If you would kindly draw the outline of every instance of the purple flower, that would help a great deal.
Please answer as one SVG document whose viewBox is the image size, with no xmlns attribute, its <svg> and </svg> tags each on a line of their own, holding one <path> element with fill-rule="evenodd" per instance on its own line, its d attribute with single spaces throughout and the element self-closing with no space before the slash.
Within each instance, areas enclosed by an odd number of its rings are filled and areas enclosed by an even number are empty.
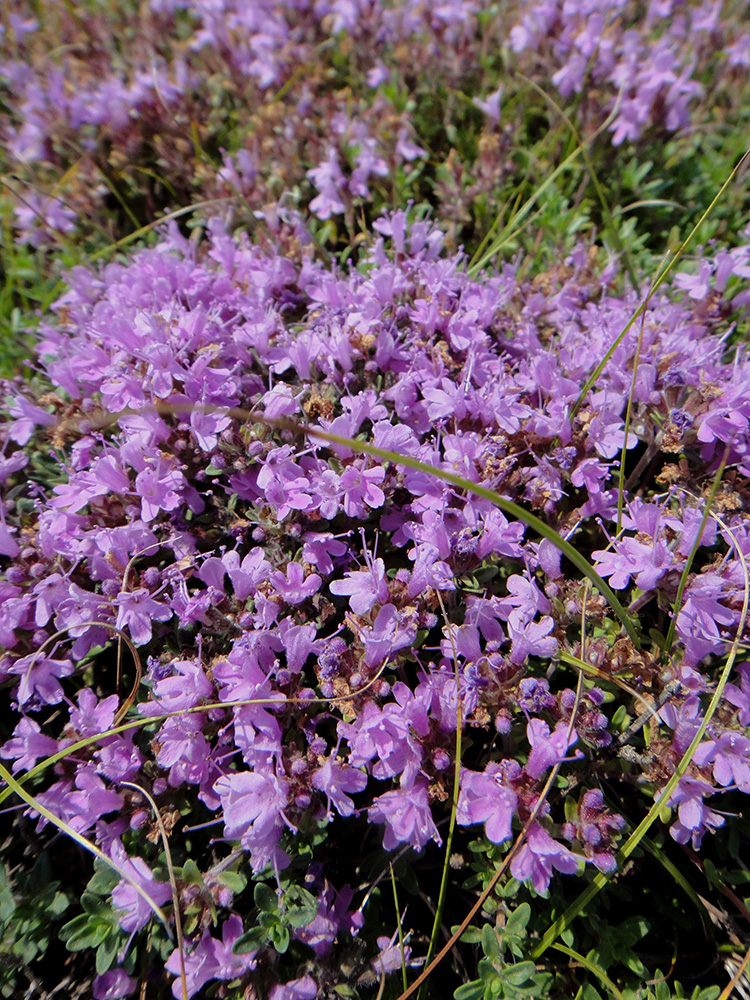
<svg viewBox="0 0 750 1000">
<path fill-rule="evenodd" d="M 221 777 L 215 782 L 214 789 L 220 799 L 224 816 L 225 834 L 228 838 L 241 840 L 243 847 L 251 853 L 251 861 L 254 872 L 261 870 L 273 859 L 275 863 L 284 862 L 285 854 L 277 849 L 278 840 L 285 823 L 284 811 L 288 800 L 288 783 L 285 778 L 279 778 L 270 770 L 265 773 L 243 771 Z"/>
<path fill-rule="evenodd" d="M 393 790 L 375 798 L 368 812 L 369 821 L 387 824 L 382 846 L 387 850 L 393 850 L 401 843 L 408 843 L 419 852 L 429 840 L 434 839 L 439 846 L 442 842 L 434 822 L 429 804 L 426 779 L 418 778 L 414 785 L 410 787 Z"/>
<path fill-rule="evenodd" d="M 750 793 L 750 740 L 736 732 L 724 732 L 719 736 L 718 740 L 700 744 L 696 749 L 693 759 L 694 763 L 701 766 L 713 763 L 713 776 L 720 786 L 726 787 L 733 783 L 744 793 Z"/>
<path fill-rule="evenodd" d="M 527 736 L 532 748 L 525 769 L 527 774 L 536 780 L 540 779 L 546 770 L 562 762 L 569 747 L 577 741 L 577 735 L 575 729 L 568 738 L 568 724 L 564 722 L 560 723 L 551 735 L 548 724 L 540 719 L 531 719 L 527 726 Z"/>
<path fill-rule="evenodd" d="M 553 868 L 565 874 L 577 873 L 579 861 L 578 857 L 554 839 L 536 822 L 530 828 L 525 841 L 511 863 L 512 876 L 522 882 L 530 879 L 536 892 L 542 894 L 546 892 L 549 886 Z"/>
<path fill-rule="evenodd" d="M 318 995 L 318 987 L 314 979 L 309 974 L 305 976 L 276 986 L 272 988 L 269 994 L 269 1000 L 314 1000 Z"/>
<path fill-rule="evenodd" d="M 136 979 L 128 975 L 121 969 L 113 969 L 95 977 L 93 988 L 93 993 L 95 1000 L 119 1000 L 134 993 L 138 984 Z"/>
<path fill-rule="evenodd" d="M 112 727 L 119 700 L 116 694 L 98 701 L 93 691 L 89 688 L 85 688 L 79 692 L 77 709 L 71 709 L 70 716 L 70 723 L 81 736 L 89 736 L 104 732 Z"/>
<path fill-rule="evenodd" d="M 207 927 L 198 943 L 184 955 L 184 959 L 188 997 L 192 997 L 209 981 L 215 979 L 228 981 L 240 978 L 256 966 L 256 951 L 239 954 L 232 953 L 232 947 L 243 933 L 243 925 L 240 917 L 233 913 L 222 925 L 222 937 L 221 941 L 211 936 Z M 165 966 L 168 971 L 177 977 L 172 987 L 173 994 L 176 1000 L 183 1000 L 179 951 L 175 949 L 169 957 Z"/>
<path fill-rule="evenodd" d="M 382 976 L 401 969 L 404 962 L 409 963 L 411 956 L 411 949 L 407 944 L 402 949 L 397 930 L 391 938 L 381 936 L 377 938 L 377 944 L 381 952 L 373 959 L 371 965 L 377 975 Z"/>
<path fill-rule="evenodd" d="M 158 907 L 170 900 L 172 895 L 169 883 L 155 881 L 151 870 L 142 859 L 128 857 L 121 842 L 116 840 L 111 846 L 110 855 L 113 861 L 121 871 L 126 873 L 150 898 Z M 121 927 L 128 932 L 133 932 L 145 927 L 152 915 L 152 910 L 144 899 L 135 889 L 131 883 L 121 880 L 112 892 L 111 897 L 115 907 L 122 912 L 118 918 Z"/>
<path fill-rule="evenodd" d="M 510 657 L 511 662 L 519 667 L 529 655 L 550 657 L 557 651 L 558 645 L 557 640 L 549 635 L 555 625 L 552 618 L 548 616 L 542 617 L 539 622 L 532 622 L 528 613 L 521 610 L 515 610 L 510 613 L 508 620 L 508 626 L 509 636 L 512 642 Z"/>
<path fill-rule="evenodd" d="M 340 191 L 346 183 L 339 165 L 336 150 L 332 145 L 327 152 L 327 159 L 314 168 L 307 171 L 307 175 L 320 193 L 310 203 L 310 209 L 320 220 L 326 220 L 333 214 L 343 213 L 345 209 L 344 203 L 341 199 Z"/>
<path fill-rule="evenodd" d="M 152 621 L 164 622 L 172 618 L 173 612 L 171 608 L 152 599 L 147 589 L 139 588 L 133 591 L 122 591 L 117 595 L 118 614 L 116 622 L 116 626 L 121 629 L 127 628 L 133 641 L 137 645 L 144 645 L 150 641 L 152 636 Z"/>
<path fill-rule="evenodd" d="M 374 560 L 368 559 L 368 570 L 348 572 L 344 580 L 334 581 L 328 585 L 331 593 L 340 596 L 350 596 L 350 608 L 355 614 L 364 615 L 377 603 L 386 604 L 389 598 L 388 586 L 385 574 L 385 566 L 383 560 L 379 558 Z"/>
<path fill-rule="evenodd" d="M 745 662 L 738 665 L 737 670 L 740 676 L 740 687 L 730 683 L 725 686 L 724 698 L 739 710 L 739 721 L 742 726 L 750 726 L 750 663 Z"/>
<path fill-rule="evenodd" d="M 365 649 L 364 662 L 369 667 L 378 666 L 395 652 L 412 644 L 416 638 L 418 616 L 415 610 L 398 611 L 392 604 L 385 604 L 379 610 L 372 628 L 366 625 L 358 632 Z"/>
<path fill-rule="evenodd" d="M 56 740 L 42 733 L 40 725 L 35 721 L 23 716 L 14 730 L 14 734 L 0 749 L 0 756 L 7 759 L 15 759 L 11 769 L 14 774 L 22 769 L 28 770 L 35 765 L 38 759 L 55 754 L 59 748 Z"/>
<path fill-rule="evenodd" d="M 379 508 L 385 503 L 385 495 L 377 484 L 382 483 L 385 478 L 385 469 L 381 467 L 376 467 L 364 470 L 352 465 L 345 468 L 340 478 L 339 489 L 343 495 L 343 505 L 346 515 L 351 518 L 364 517 L 368 508 Z"/>
<path fill-rule="evenodd" d="M 616 551 L 606 550 L 593 551 L 592 555 L 596 562 L 596 568 L 602 577 L 610 577 L 610 584 L 615 589 L 622 589 L 628 585 L 631 575 L 635 576 L 635 584 L 643 591 L 651 590 L 670 568 L 673 564 L 673 557 L 666 543 L 660 540 L 655 541 L 651 546 L 631 538 L 627 538 L 616 543 Z"/>
<path fill-rule="evenodd" d="M 263 548 L 255 547 L 241 560 L 238 552 L 232 551 L 225 554 L 221 560 L 230 578 L 236 599 L 241 602 L 256 591 L 260 584 L 268 579 L 271 568 L 269 563 L 264 557 Z"/>
<path fill-rule="evenodd" d="M 502 770 L 499 764 L 489 763 L 482 774 L 461 768 L 460 792 L 455 820 L 461 825 L 471 825 L 475 823 L 485 823 L 485 831 L 487 838 L 495 843 L 502 843 L 511 837 L 512 822 L 517 806 L 517 795 L 512 791 L 501 784 Z"/>
<path fill-rule="evenodd" d="M 321 577 L 315 572 L 305 577 L 305 571 L 301 564 L 296 562 L 290 562 L 287 566 L 286 575 L 279 571 L 272 572 L 269 578 L 270 582 L 288 604 L 297 605 L 302 603 L 318 591 L 322 583 Z"/>
<path fill-rule="evenodd" d="M 193 660 L 174 660 L 167 668 L 175 672 L 171 676 L 163 677 L 153 686 L 152 701 L 139 705 L 139 711 L 144 714 L 160 714 L 164 712 L 171 712 L 194 707 L 204 700 L 211 700 L 214 689 L 201 662 Z"/>
<path fill-rule="evenodd" d="M 724 825 L 725 819 L 705 805 L 704 798 L 714 794 L 715 790 L 710 784 L 702 780 L 683 776 L 669 799 L 669 806 L 678 806 L 678 818 L 670 828 L 670 834 L 677 843 L 686 843 L 690 839 L 694 850 L 699 850 L 704 834 Z"/>
<path fill-rule="evenodd" d="M 71 659 L 60 660 L 41 654 L 30 654 L 12 663 L 9 669 L 11 673 L 21 675 L 17 696 L 19 704 L 23 706 L 35 699 L 48 704 L 57 704 L 62 698 L 63 691 L 58 679 L 71 675 L 75 667 Z"/>
<path fill-rule="evenodd" d="M 135 481 L 135 490 L 141 498 L 141 516 L 144 522 L 152 522 L 162 510 L 167 511 L 175 510 L 182 502 L 179 492 L 185 485 L 184 477 L 177 469 L 168 466 L 161 459 L 156 466 L 149 465 L 137 474 Z"/>
<path fill-rule="evenodd" d="M 361 770 L 353 768 L 334 757 L 329 757 L 321 768 L 313 774 L 312 783 L 313 787 L 324 793 L 327 800 L 327 817 L 330 821 L 333 817 L 331 809 L 332 803 L 341 816 L 350 816 L 356 811 L 352 799 L 345 793 L 359 793 L 367 786 L 367 775 Z"/>
</svg>

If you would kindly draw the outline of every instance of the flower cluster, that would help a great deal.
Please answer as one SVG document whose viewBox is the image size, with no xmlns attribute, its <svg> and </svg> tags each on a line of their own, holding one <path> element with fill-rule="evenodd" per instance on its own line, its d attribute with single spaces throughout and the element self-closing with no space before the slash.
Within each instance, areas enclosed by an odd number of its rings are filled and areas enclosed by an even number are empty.
<svg viewBox="0 0 750 1000">
<path fill-rule="evenodd" d="M 561 96 L 593 95 L 586 119 L 601 114 L 602 91 L 609 94 L 609 108 L 614 116 L 610 127 L 614 146 L 638 139 L 645 130 L 657 128 L 672 132 L 690 125 L 692 107 L 704 94 L 704 68 L 719 58 L 723 69 L 713 77 L 715 87 L 722 80 L 725 87 L 735 78 L 745 75 L 750 62 L 750 33 L 744 28 L 740 6 L 718 0 L 686 5 L 669 0 L 653 0 L 639 10 L 627 0 L 609 0 L 580 4 L 565 0 L 534 1 L 523 5 L 518 23 L 511 29 L 511 44 L 515 53 L 524 53 L 547 72 Z"/>
<path fill-rule="evenodd" d="M 93 237 L 95 225 L 109 233 L 108 207 L 114 201 L 128 220 L 207 199 L 232 201 L 251 224 L 277 235 L 281 229 L 305 240 L 308 214 L 330 225 L 324 232 L 333 240 L 340 224 L 352 238 L 361 206 L 373 200 L 377 209 L 412 198 L 430 200 L 458 239 L 502 205 L 501 186 L 520 171 L 513 147 L 528 143 L 518 96 L 529 93 L 511 79 L 516 68 L 567 98 L 581 134 L 592 134 L 611 111 L 614 144 L 688 127 L 698 105 L 721 106 L 736 115 L 746 102 L 750 36 L 741 26 L 741 14 L 729 0 L 687 6 L 655 0 L 644 11 L 630 0 L 578 4 L 556 0 L 527 3 L 512 12 L 466 0 L 427 5 L 420 0 L 329 2 L 263 0 L 249 6 L 239 0 L 152 0 L 133 12 L 127 3 L 111 4 L 82 21 L 51 5 L 42 11 L 22 0 L 15 0 L 0 31 L 0 78 L 11 114 L 1 125 L 14 221 L 20 239 L 38 247 L 67 241 L 77 230 Z M 718 58 L 725 72 L 708 85 L 705 71 Z"/>
<path fill-rule="evenodd" d="M 85 737 L 103 734 L 91 747 L 61 761 L 38 800 L 75 830 L 94 838 L 124 876 L 112 895 L 122 930 L 137 936 L 151 915 L 134 883 L 161 906 L 172 897 L 149 863 L 148 814 L 132 783 L 144 786 L 165 812 L 198 811 L 252 880 L 275 880 L 280 895 L 260 907 L 275 946 L 248 936 L 207 839 L 200 882 L 178 881 L 181 904 L 194 914 L 185 959 L 189 996 L 213 980 L 263 982 L 275 997 L 307 996 L 337 983 L 343 954 L 358 955 L 367 907 L 315 845 L 355 827 L 372 848 L 426 850 L 441 843 L 453 800 L 458 826 L 504 846 L 533 814 L 552 767 L 589 784 L 563 808 L 554 793 L 539 812 L 509 869 L 516 879 L 545 894 L 555 873 L 572 875 L 590 865 L 610 873 L 624 821 L 590 782 L 599 761 L 621 762 L 622 778 L 658 797 L 700 725 L 712 669 L 740 628 L 748 531 L 743 490 L 750 472 L 750 362 L 740 355 L 726 361 L 716 322 L 745 304 L 725 291 L 747 274 L 747 248 L 715 259 L 716 288 L 698 297 L 688 275 L 648 299 L 642 321 L 620 337 L 640 298 L 611 291 L 612 265 L 582 248 L 541 281 L 522 281 L 515 265 L 473 280 L 433 223 L 396 211 L 377 220 L 360 269 L 342 270 L 302 253 L 295 259 L 233 237 L 214 219 L 200 244 L 170 229 L 155 248 L 95 271 L 77 268 L 40 332 L 39 361 L 50 390 L 38 398 L 17 382 L 5 384 L 0 515 L 0 676 L 11 683 L 19 721 L 0 751 L 16 774 Z M 725 821 L 705 800 L 750 790 L 748 666 L 743 665 L 673 796 L 672 837 L 695 845 Z M 472 490 L 436 477 L 430 469 L 494 490 L 578 545 L 638 618 L 659 627 L 687 572 L 672 649 L 635 645 L 604 601 L 563 568 L 560 549 Z M 140 649 L 146 668 L 131 714 L 142 726 L 111 734 L 118 709 L 108 651 L 119 633 Z M 606 705 L 636 683 L 642 700 L 655 701 L 649 754 L 625 756 Z M 101 971 L 100 990 L 134 988 L 132 954 Z M 706 496 L 722 458 L 727 464 L 718 524 L 703 517 Z M 414 468 L 361 451 L 362 440 L 421 464 Z M 581 387 L 614 342 L 615 350 L 595 385 L 580 399 Z M 304 974 L 283 958 L 291 940 L 307 956 Z M 577 656 L 592 671 L 580 697 L 574 693 Z M 617 514 L 621 453 L 627 458 L 623 510 Z M 365 954 L 370 969 L 391 969 L 383 941 L 383 955 Z M 92 665 L 99 680 L 83 689 L 73 677 Z M 165 962 L 181 997 L 179 954 Z M 318 887 L 317 908 L 305 908 L 305 886 Z M 596 639 L 582 643 L 582 621 L 595 625 Z M 470 744 L 456 762 L 458 728 Z"/>
</svg>

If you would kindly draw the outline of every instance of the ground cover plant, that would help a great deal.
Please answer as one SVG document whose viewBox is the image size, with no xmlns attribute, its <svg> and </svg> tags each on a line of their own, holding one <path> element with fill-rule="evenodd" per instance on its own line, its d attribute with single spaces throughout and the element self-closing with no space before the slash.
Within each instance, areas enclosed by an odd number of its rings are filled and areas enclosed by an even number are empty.
<svg viewBox="0 0 750 1000">
<path fill-rule="evenodd" d="M 448 997 L 715 998 L 741 987 L 747 923 L 744 797 L 750 790 L 749 544 L 750 364 L 746 354 L 750 244 L 742 161 L 750 40 L 740 4 L 525 4 L 153 3 L 13 6 L 3 22 L 5 214 L 3 321 L 8 345 L 0 427 L 0 809 L 0 994 L 10 997 Z M 19 333 L 33 330 L 33 353 L 23 356 Z"/>
</svg>

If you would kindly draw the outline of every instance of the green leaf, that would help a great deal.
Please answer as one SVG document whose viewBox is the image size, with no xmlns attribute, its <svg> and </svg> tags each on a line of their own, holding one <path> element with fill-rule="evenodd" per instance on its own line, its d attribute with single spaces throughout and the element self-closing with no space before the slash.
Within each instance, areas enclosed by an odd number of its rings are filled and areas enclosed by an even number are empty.
<svg viewBox="0 0 750 1000">
<path fill-rule="evenodd" d="M 473 926 L 469 926 L 460 938 L 461 942 L 469 944 L 478 944 L 482 939 L 482 933 L 480 929 Z M 455 934 L 457 932 L 459 925 L 451 926 L 451 934 Z"/>
<path fill-rule="evenodd" d="M 247 877 L 237 872 L 226 871 L 219 876 L 216 881 L 223 885 L 235 894 L 238 894 L 245 889 L 247 882 Z"/>
<path fill-rule="evenodd" d="M 112 934 L 104 941 L 99 946 L 96 953 L 96 971 L 99 976 L 109 970 L 115 964 L 117 956 L 121 943 L 121 934 Z"/>
<path fill-rule="evenodd" d="M 120 880 L 118 873 L 108 866 L 96 859 L 95 864 L 95 870 L 94 874 L 89 881 L 87 887 L 88 892 L 95 895 L 108 896 L 116 886 Z"/>
<path fill-rule="evenodd" d="M 295 928 L 308 926 L 316 918 L 318 911 L 318 904 L 316 898 L 309 892 L 300 886 L 293 886 L 285 893 L 284 900 L 286 908 L 285 918 Z"/>
<path fill-rule="evenodd" d="M 254 889 L 254 901 L 256 906 L 262 911 L 269 913 L 276 913 L 278 910 L 278 898 L 275 892 L 265 883 L 257 883 Z"/>
<path fill-rule="evenodd" d="M 475 980 L 458 987 L 454 993 L 454 1000 L 480 1000 L 484 995 L 484 985 L 482 980 Z"/>
<path fill-rule="evenodd" d="M 508 919 L 503 933 L 507 935 L 511 935 L 520 937 L 525 936 L 525 931 L 531 916 L 531 909 L 529 904 L 525 902 L 517 907 L 512 913 Z"/>
<path fill-rule="evenodd" d="M 96 947 L 105 940 L 110 931 L 109 927 L 85 914 L 81 914 L 70 921 L 60 930 L 60 938 L 66 942 L 67 950 L 76 951 Z"/>
<path fill-rule="evenodd" d="M 232 946 L 232 953 L 240 955 L 258 950 L 262 945 L 265 939 L 265 934 L 261 928 L 256 927 L 246 932 L 239 937 Z"/>
<path fill-rule="evenodd" d="M 530 961 L 525 961 L 512 966 L 508 966 L 504 968 L 503 973 L 504 977 L 510 984 L 519 986 L 525 982 L 533 976 L 535 971 L 535 964 Z"/>
<path fill-rule="evenodd" d="M 188 859 L 182 867 L 181 876 L 183 881 L 188 885 L 204 888 L 205 884 L 203 877 L 197 865 L 192 859 Z"/>
<path fill-rule="evenodd" d="M 283 955 L 289 948 L 290 936 L 288 927 L 284 924 L 277 922 L 270 929 L 269 937 L 276 951 Z"/>
<path fill-rule="evenodd" d="M 485 954 L 489 959 L 495 960 L 500 958 L 501 952 L 500 943 L 495 929 L 489 924 L 484 924 L 481 929 L 482 946 Z"/>
</svg>

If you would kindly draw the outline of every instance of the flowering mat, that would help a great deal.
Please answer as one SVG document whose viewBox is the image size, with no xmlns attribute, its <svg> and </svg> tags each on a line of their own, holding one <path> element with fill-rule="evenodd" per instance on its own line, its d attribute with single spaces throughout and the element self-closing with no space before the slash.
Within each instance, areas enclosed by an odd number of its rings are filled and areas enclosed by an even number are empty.
<svg viewBox="0 0 750 1000">
<path fill-rule="evenodd" d="M 0 439 L 0 995 L 11 998 L 302 1000 L 309 998 L 555 998 L 639 1000 L 748 996 L 747 822 L 742 815 L 750 785 L 750 372 L 750 232 L 743 156 L 749 115 L 750 26 L 743 2 L 531 2 L 324 0 L 117 0 L 58 5 L 11 0 L 0 15 L 2 405 Z"/>
</svg>

